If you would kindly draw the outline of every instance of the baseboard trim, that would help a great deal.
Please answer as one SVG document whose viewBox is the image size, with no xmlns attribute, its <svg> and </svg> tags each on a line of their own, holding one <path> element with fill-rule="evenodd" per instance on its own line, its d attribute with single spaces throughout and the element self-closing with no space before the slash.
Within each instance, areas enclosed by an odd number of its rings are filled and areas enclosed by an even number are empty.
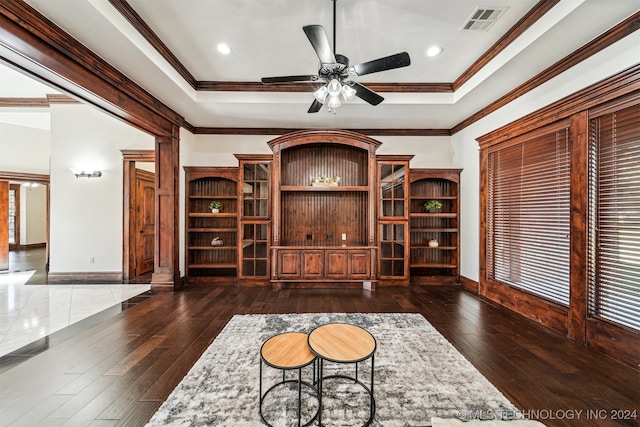
<svg viewBox="0 0 640 427">
<path fill-rule="evenodd" d="M 46 243 L 42 242 L 43 243 L 38 243 L 19 245 L 9 245 L 9 249 L 12 250 L 27 250 L 39 248 L 44 248 L 46 247 Z"/>
<path fill-rule="evenodd" d="M 464 276 L 460 276 L 460 282 L 464 289 L 476 295 L 480 294 L 479 293 L 479 282 L 476 281 L 465 277 Z"/>
<path fill-rule="evenodd" d="M 93 284 L 102 283 L 123 283 L 123 276 L 122 272 L 49 272 L 47 279 L 48 283 L 89 283 Z"/>
</svg>

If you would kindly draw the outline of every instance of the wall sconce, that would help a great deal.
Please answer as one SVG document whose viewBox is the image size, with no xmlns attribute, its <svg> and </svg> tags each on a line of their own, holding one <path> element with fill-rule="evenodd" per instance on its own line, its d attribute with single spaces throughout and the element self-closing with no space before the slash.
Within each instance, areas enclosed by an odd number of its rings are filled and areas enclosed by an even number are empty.
<svg viewBox="0 0 640 427">
<path fill-rule="evenodd" d="M 97 171 L 87 172 L 83 170 L 75 168 L 70 169 L 74 175 L 78 178 L 82 177 L 85 178 L 98 178 L 102 176 L 102 172 L 101 171 Z"/>
</svg>

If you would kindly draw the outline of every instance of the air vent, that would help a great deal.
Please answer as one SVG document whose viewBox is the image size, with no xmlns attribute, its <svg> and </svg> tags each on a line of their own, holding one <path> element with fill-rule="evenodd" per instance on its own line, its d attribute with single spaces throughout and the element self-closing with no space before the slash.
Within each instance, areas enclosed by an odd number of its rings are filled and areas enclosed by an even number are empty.
<svg viewBox="0 0 640 427">
<path fill-rule="evenodd" d="M 487 31 L 508 8 L 482 8 L 478 7 L 468 19 L 460 30 L 461 31 Z"/>
</svg>

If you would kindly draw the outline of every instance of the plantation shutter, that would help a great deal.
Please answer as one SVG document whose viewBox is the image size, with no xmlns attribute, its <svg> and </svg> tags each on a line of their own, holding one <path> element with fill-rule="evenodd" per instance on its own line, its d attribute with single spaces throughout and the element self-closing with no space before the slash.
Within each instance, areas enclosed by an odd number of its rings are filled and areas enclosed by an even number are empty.
<svg viewBox="0 0 640 427">
<path fill-rule="evenodd" d="M 590 315 L 615 322 L 640 331 L 640 105 L 635 105 L 590 120 L 590 206 L 589 289 L 589 307 Z"/>
<path fill-rule="evenodd" d="M 502 282 L 565 305 L 569 303 L 570 166 L 568 127 L 546 131 L 531 139 L 490 152 L 488 159 L 487 266 L 489 278 Z"/>
</svg>

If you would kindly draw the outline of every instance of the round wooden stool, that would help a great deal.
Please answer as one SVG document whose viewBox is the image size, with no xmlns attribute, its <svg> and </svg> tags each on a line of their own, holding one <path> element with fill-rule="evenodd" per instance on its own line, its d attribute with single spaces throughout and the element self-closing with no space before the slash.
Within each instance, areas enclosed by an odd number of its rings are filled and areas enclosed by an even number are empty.
<svg viewBox="0 0 640 427">
<path fill-rule="evenodd" d="M 320 406 L 318 418 L 322 427 L 323 398 L 324 388 L 323 383 L 328 380 L 335 379 L 345 379 L 360 386 L 369 396 L 369 416 L 362 427 L 369 426 L 373 421 L 375 414 L 374 381 L 374 355 L 377 346 L 375 338 L 366 330 L 355 325 L 340 323 L 333 323 L 320 326 L 313 330 L 308 336 L 308 344 L 312 352 L 319 358 L 318 377 L 318 385 Z M 324 362 L 332 362 L 340 364 L 355 364 L 355 376 L 343 375 L 344 374 L 324 375 Z M 358 378 L 358 364 L 368 359 L 371 360 L 370 384 L 366 384 Z"/>
<path fill-rule="evenodd" d="M 263 414 L 263 404 L 265 397 L 275 389 L 289 383 L 297 383 L 298 387 L 298 397 L 297 401 L 298 407 L 297 413 L 298 417 L 298 426 L 308 426 L 315 421 L 318 416 L 319 411 L 316 411 L 309 421 L 302 425 L 302 386 L 308 387 L 311 391 L 313 396 L 318 400 L 318 410 L 320 406 L 318 392 L 314 385 L 316 381 L 315 375 L 316 369 L 315 365 L 316 357 L 310 350 L 308 344 L 308 335 L 300 332 L 288 332 L 276 335 L 267 340 L 261 347 L 260 378 L 260 395 L 259 410 L 261 419 L 266 425 L 272 426 L 265 418 Z M 263 393 L 263 363 L 273 368 L 282 370 L 282 381 L 273 385 Z M 302 369 L 313 364 L 313 381 L 310 383 L 302 380 Z M 286 372 L 290 370 L 298 370 L 297 379 L 286 379 Z"/>
</svg>

